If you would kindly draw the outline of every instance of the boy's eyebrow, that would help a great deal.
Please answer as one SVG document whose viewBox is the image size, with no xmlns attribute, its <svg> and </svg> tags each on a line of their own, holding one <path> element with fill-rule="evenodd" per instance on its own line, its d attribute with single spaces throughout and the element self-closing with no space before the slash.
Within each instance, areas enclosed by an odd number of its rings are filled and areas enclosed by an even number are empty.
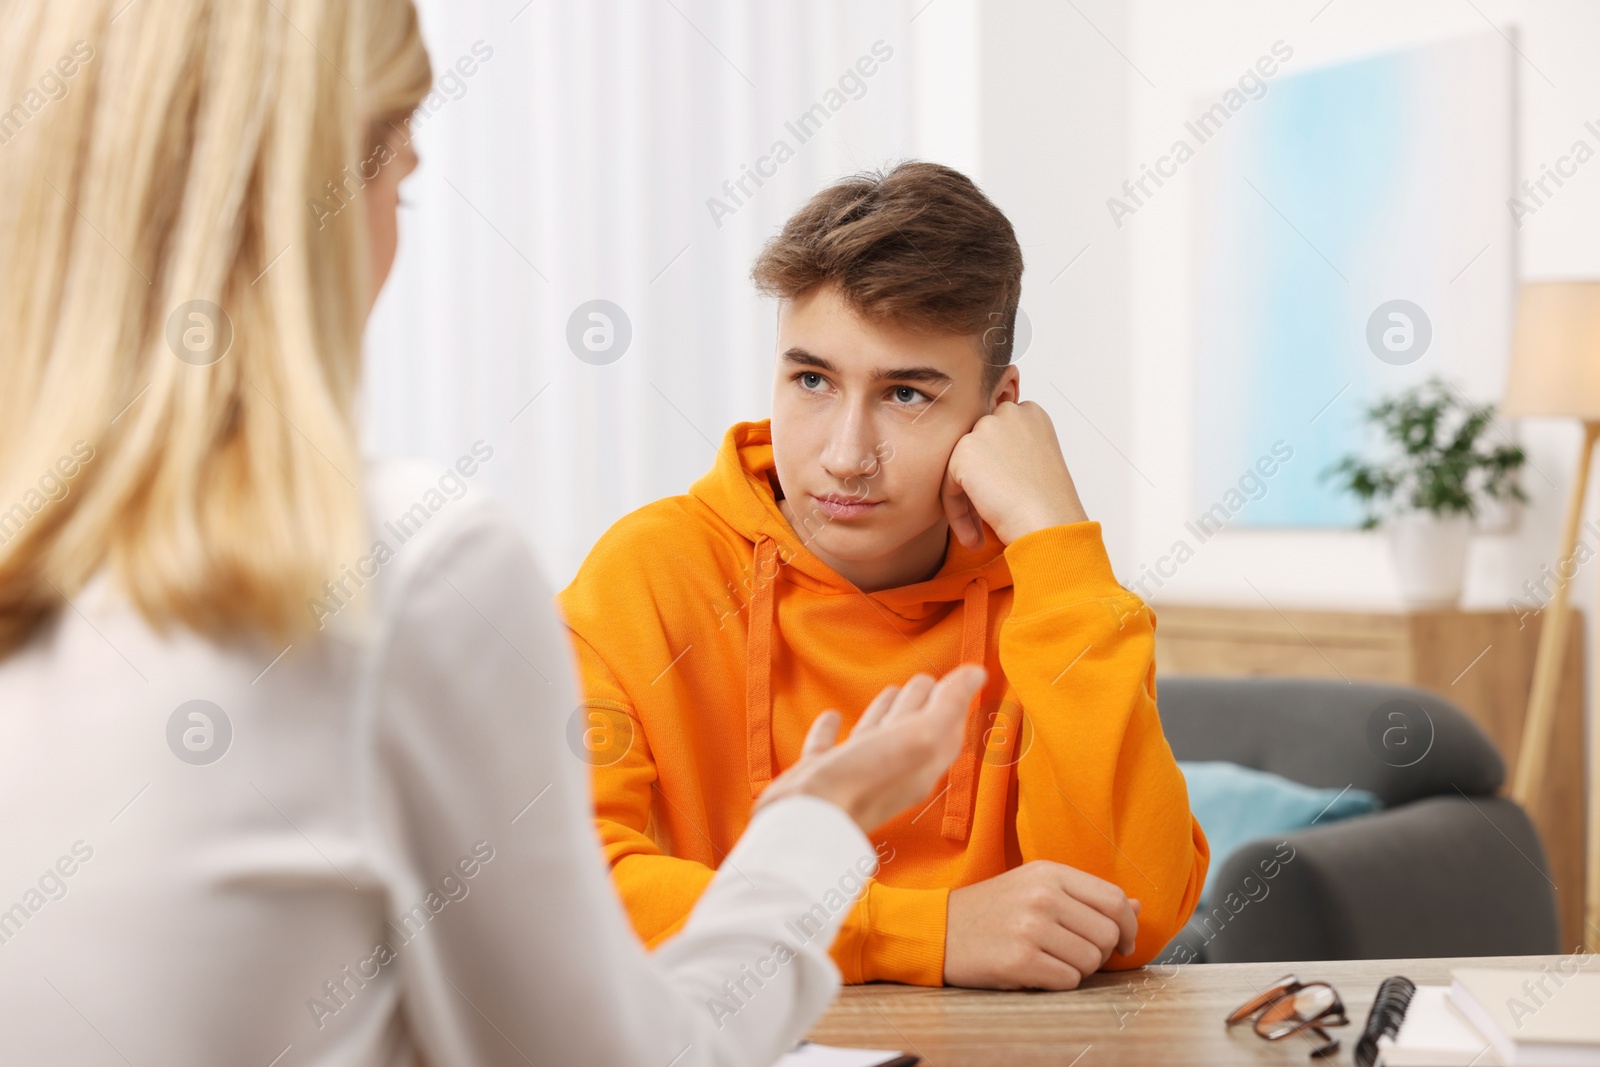
<svg viewBox="0 0 1600 1067">
<path fill-rule="evenodd" d="M 839 373 L 839 369 L 832 363 L 826 359 L 797 346 L 792 346 L 783 353 L 783 360 L 787 363 L 800 366 L 808 366 L 835 374 Z"/>
<path fill-rule="evenodd" d="M 944 383 L 953 384 L 954 380 L 949 374 L 929 365 L 900 368 L 875 370 L 872 376 L 873 381 L 910 381 L 939 384 Z M 836 374 L 840 372 L 834 364 L 799 347 L 791 347 L 783 353 L 783 360 L 789 364 L 814 367 L 821 370 Z"/>
</svg>

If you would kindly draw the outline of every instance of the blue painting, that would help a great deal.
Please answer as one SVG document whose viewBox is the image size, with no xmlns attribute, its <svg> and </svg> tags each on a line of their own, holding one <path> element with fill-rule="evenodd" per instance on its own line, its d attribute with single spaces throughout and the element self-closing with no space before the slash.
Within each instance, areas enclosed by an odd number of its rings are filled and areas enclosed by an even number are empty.
<svg viewBox="0 0 1600 1067">
<path fill-rule="evenodd" d="M 1498 399 L 1509 346 L 1517 217 L 1512 209 L 1514 72 L 1508 40 L 1490 31 L 1279 76 L 1197 149 L 1194 214 L 1195 342 L 1192 508 L 1197 517 L 1223 503 L 1229 526 L 1355 527 L 1363 511 L 1318 475 L 1344 454 L 1373 448 L 1361 414 L 1377 398 L 1440 374 L 1474 403 Z M 1274 473 L 1241 502 L 1238 490 L 1244 472 L 1264 469 L 1268 456 Z M 1211 93 L 1195 108 L 1198 115 L 1218 99 Z"/>
</svg>

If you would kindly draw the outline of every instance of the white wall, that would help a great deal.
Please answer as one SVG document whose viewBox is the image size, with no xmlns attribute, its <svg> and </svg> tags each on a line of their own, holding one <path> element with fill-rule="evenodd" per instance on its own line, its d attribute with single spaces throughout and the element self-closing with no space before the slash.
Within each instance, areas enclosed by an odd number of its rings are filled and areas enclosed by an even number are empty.
<svg viewBox="0 0 1600 1067">
<path fill-rule="evenodd" d="M 1129 244 L 1106 225 L 1103 197 L 1121 181 L 1129 144 L 1129 68 L 1118 50 L 1128 51 L 1129 14 L 1122 0 L 1074 0 L 1074 4 L 1020 0 L 987 0 L 981 5 L 980 68 L 982 103 L 982 183 L 1016 227 L 1025 257 L 1023 308 L 1031 321 L 1034 337 L 1018 364 L 1023 399 L 1037 401 L 1049 411 L 1087 512 L 1099 523 L 1118 574 L 1133 560 L 1135 452 L 1137 434 L 1129 359 Z"/>
</svg>

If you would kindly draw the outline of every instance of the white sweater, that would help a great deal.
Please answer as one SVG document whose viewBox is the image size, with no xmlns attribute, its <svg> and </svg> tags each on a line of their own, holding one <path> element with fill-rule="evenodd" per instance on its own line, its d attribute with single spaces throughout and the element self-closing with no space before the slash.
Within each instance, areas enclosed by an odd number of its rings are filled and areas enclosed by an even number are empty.
<svg viewBox="0 0 1600 1067">
<path fill-rule="evenodd" d="M 854 900 L 877 861 L 870 841 L 838 807 L 813 797 L 792 797 L 758 813 L 678 936 L 649 955 L 634 935 L 606 871 L 594 828 L 572 657 L 548 587 L 516 525 L 500 508 L 423 468 L 375 465 L 368 477 L 372 531 L 388 548 L 341 571 L 346 592 L 366 581 L 355 607 L 331 596 L 317 610 L 328 617 L 323 639 L 283 650 L 255 642 L 221 644 L 181 631 L 154 633 L 103 578 L 0 666 L 0 1061 L 21 1064 L 299 1067 L 303 1065 L 758 1065 L 771 1063 L 809 1028 L 839 986 L 827 950 L 847 910 L 822 903 Z"/>
</svg>

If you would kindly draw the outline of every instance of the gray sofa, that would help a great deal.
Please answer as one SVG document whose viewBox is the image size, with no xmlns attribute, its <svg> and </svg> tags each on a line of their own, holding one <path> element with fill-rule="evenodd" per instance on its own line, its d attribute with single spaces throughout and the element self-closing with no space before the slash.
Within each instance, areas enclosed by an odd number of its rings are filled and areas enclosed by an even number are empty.
<svg viewBox="0 0 1600 1067">
<path fill-rule="evenodd" d="M 1164 962 L 1229 962 L 1555 953 L 1560 950 L 1555 899 L 1540 841 L 1522 808 L 1497 793 L 1506 771 L 1494 746 L 1464 713 L 1435 694 L 1410 687 L 1309 679 L 1171 677 L 1158 681 L 1158 703 L 1165 733 L 1178 760 L 1227 760 L 1319 787 L 1356 787 L 1374 792 L 1384 804 L 1383 811 L 1246 844 L 1225 860 L 1207 912 L 1197 914 L 1159 957 Z"/>
</svg>

